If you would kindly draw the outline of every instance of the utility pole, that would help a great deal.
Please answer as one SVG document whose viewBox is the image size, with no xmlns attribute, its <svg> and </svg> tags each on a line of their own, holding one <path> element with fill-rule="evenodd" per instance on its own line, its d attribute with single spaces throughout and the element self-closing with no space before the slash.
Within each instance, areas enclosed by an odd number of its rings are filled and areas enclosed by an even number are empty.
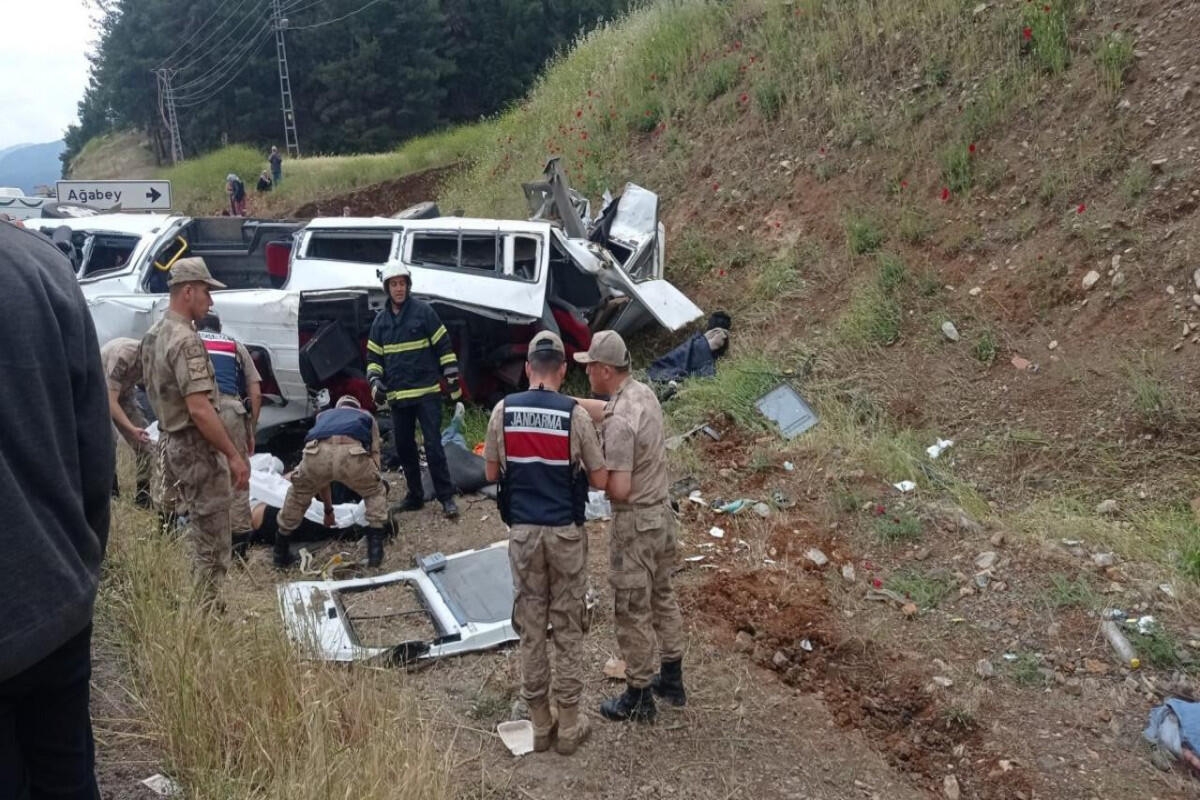
<svg viewBox="0 0 1200 800">
<path fill-rule="evenodd" d="M 177 164 L 183 160 L 182 146 L 175 104 L 175 98 L 172 83 L 176 70 L 163 68 L 154 71 L 158 79 L 160 98 L 160 112 L 168 129 L 170 138 L 172 163 Z"/>
<path fill-rule="evenodd" d="M 298 158 L 300 154 L 288 69 L 284 33 L 288 23 L 287 19 L 282 17 L 280 0 L 271 0 L 277 50 L 286 151 L 291 158 Z"/>
</svg>

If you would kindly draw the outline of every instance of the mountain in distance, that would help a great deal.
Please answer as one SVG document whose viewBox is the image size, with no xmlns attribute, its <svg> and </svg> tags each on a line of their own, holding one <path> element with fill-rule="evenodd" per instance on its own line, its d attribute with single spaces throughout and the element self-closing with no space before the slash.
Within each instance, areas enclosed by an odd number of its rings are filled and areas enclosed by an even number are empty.
<svg viewBox="0 0 1200 800">
<path fill-rule="evenodd" d="M 62 166 L 59 156 L 65 150 L 65 143 L 61 140 L 45 143 L 16 145 L 0 150 L 0 186 L 21 188 L 27 195 L 32 195 L 36 188 L 43 185 L 53 187 L 61 176 Z"/>
</svg>

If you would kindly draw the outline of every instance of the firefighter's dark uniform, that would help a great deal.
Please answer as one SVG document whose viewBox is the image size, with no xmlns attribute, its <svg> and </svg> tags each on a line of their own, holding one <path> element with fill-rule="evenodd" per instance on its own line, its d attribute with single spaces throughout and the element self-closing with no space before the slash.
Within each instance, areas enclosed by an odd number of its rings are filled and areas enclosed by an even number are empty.
<svg viewBox="0 0 1200 800">
<path fill-rule="evenodd" d="M 397 312 L 390 300 L 372 323 L 367 344 L 368 376 L 382 378 L 392 415 L 394 442 L 407 481 L 409 497 L 406 503 L 419 504 L 423 499 L 415 427 L 419 423 L 424 438 L 426 457 L 438 500 L 444 504 L 454 499 L 455 487 L 451 480 L 441 442 L 441 381 L 443 377 L 454 386 L 452 399 L 457 399 L 458 362 L 447 331 L 437 314 L 427 302 L 409 296 Z"/>
</svg>

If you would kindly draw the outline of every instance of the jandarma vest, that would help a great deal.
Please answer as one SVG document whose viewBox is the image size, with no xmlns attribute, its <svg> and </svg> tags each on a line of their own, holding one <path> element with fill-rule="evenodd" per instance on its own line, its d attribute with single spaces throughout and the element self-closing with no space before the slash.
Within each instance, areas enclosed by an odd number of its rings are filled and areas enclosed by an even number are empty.
<svg viewBox="0 0 1200 800">
<path fill-rule="evenodd" d="M 502 517 L 508 525 L 523 524 L 553 526 L 583 524 L 587 495 L 587 476 L 582 469 L 574 468 L 570 461 L 571 414 L 576 402 L 571 398 L 553 391 L 532 390 L 505 397 L 503 431 L 506 462 L 501 484 L 502 501 L 500 507 Z"/>
<path fill-rule="evenodd" d="M 198 334 L 203 342 L 212 363 L 219 393 L 241 398 L 246 396 L 245 377 L 237 359 L 237 349 L 234 340 L 222 334 L 210 331 L 199 331 Z"/>
</svg>

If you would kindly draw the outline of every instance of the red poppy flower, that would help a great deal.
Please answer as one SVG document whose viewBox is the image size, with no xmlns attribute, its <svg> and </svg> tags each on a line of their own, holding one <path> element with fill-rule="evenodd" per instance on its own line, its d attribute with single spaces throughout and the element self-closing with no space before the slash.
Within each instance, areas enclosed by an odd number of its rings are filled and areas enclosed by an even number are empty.
<svg viewBox="0 0 1200 800">
<path fill-rule="evenodd" d="M 974 143 L 970 143 L 968 147 L 968 152 L 972 154 L 976 153 L 976 146 Z"/>
<path fill-rule="evenodd" d="M 907 181 L 903 180 L 900 182 L 900 186 L 901 190 L 906 189 L 908 185 Z"/>
<path fill-rule="evenodd" d="M 824 155 L 825 155 L 826 151 L 826 148 L 820 146 L 819 150 L 819 154 Z"/>
<path fill-rule="evenodd" d="M 726 275 L 726 270 L 722 268 L 722 269 L 719 270 L 718 275 L 720 277 L 725 277 Z"/>
<path fill-rule="evenodd" d="M 719 190 L 719 185 L 717 182 L 713 182 L 712 185 L 712 190 L 715 191 Z"/>
<path fill-rule="evenodd" d="M 872 578 L 872 586 L 876 589 L 881 589 L 883 586 L 883 582 L 877 578 Z"/>
<path fill-rule="evenodd" d="M 743 104 L 748 103 L 749 97 L 747 93 L 742 93 L 739 97 L 739 101 Z"/>
<path fill-rule="evenodd" d="M 582 115 L 582 109 L 578 109 L 575 114 L 576 118 L 580 118 Z"/>
<path fill-rule="evenodd" d="M 1051 6 L 1049 5 L 1043 5 L 1043 11 L 1048 14 L 1051 10 Z"/>
<path fill-rule="evenodd" d="M 777 220 L 774 223 L 774 227 L 778 230 L 781 226 L 781 222 Z"/>
<path fill-rule="evenodd" d="M 1028 40 L 1032 39 L 1033 32 L 1031 27 L 1025 27 L 1022 32 L 1024 39 Z"/>
<path fill-rule="evenodd" d="M 880 516 L 887 512 L 883 505 L 876 505 L 874 509 L 875 516 Z"/>
<path fill-rule="evenodd" d="M 1086 209 L 1086 203 L 1082 203 L 1078 205 L 1076 210 L 1078 214 L 1084 213 Z"/>
<path fill-rule="evenodd" d="M 950 198 L 950 190 L 944 186 L 941 191 L 941 200 L 946 203 Z"/>
</svg>

